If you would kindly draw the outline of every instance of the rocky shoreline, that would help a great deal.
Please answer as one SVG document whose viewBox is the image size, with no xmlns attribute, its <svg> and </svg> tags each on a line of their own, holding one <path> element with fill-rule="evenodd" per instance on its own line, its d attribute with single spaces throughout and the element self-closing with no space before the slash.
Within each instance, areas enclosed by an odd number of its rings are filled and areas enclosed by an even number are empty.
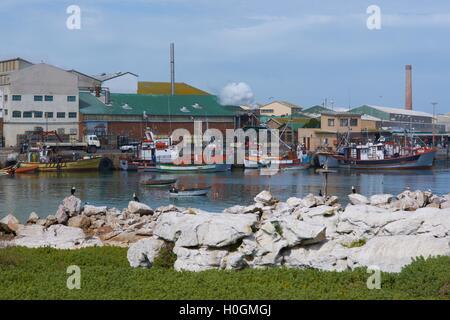
<svg viewBox="0 0 450 320">
<path fill-rule="evenodd" d="M 64 199 L 55 214 L 42 219 L 32 212 L 26 224 L 22 225 L 12 214 L 0 219 L 0 248 L 9 246 L 40 247 L 50 247 L 58 249 L 74 249 L 96 246 L 118 246 L 129 247 L 127 256 L 131 267 L 151 267 L 155 258 L 163 248 L 170 248 L 176 256 L 174 268 L 179 271 L 200 271 L 212 269 L 234 269 L 275 267 L 310 268 L 333 271 L 351 270 L 358 267 L 375 266 L 386 272 L 399 272 L 416 257 L 450 256 L 450 194 L 442 196 L 435 195 L 428 191 L 413 191 L 407 190 L 398 195 L 382 194 L 368 198 L 359 194 L 349 194 L 349 205 L 344 208 L 336 196 L 324 197 L 310 194 L 303 198 L 290 198 L 285 202 L 278 201 L 266 190 L 254 197 L 255 203 L 248 206 L 233 206 L 220 213 L 213 213 L 191 208 L 181 208 L 171 205 L 153 209 L 142 203 L 131 201 L 126 209 L 120 210 L 113 208 L 82 205 L 81 200 L 73 196 Z"/>
</svg>

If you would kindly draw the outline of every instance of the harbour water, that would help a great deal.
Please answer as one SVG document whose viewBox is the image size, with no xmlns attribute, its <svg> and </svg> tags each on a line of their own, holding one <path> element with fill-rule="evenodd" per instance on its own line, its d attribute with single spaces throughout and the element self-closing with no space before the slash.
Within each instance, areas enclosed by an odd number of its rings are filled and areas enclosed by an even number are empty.
<svg viewBox="0 0 450 320">
<path fill-rule="evenodd" d="M 142 182 L 156 175 L 151 173 L 112 172 L 104 173 L 46 173 L 18 175 L 14 177 L 0 177 L 0 216 L 12 213 L 24 223 L 30 213 L 34 211 L 42 217 L 55 213 L 62 199 L 70 194 L 71 185 L 77 188 L 76 195 L 84 202 L 95 205 L 105 205 L 122 209 L 126 207 L 135 191 L 141 201 L 154 208 L 163 205 L 173 204 L 178 206 L 199 208 L 217 213 L 230 206 L 251 204 L 255 195 L 264 189 L 269 190 L 279 199 L 284 200 L 292 196 L 302 197 L 309 193 L 319 194 L 320 189 L 323 193 L 323 177 L 312 169 L 301 171 L 288 171 L 272 176 L 260 176 L 258 170 L 235 170 L 231 172 L 211 174 L 184 174 L 176 175 L 179 185 L 190 187 L 212 186 L 208 197 L 169 198 L 167 188 L 145 187 Z M 407 187 L 424 190 L 431 189 L 434 193 L 443 194 L 450 192 L 450 169 L 447 163 L 439 163 L 432 170 L 412 171 L 358 171 L 340 170 L 328 177 L 328 193 L 339 196 L 343 204 L 354 185 L 361 194 L 368 195 L 387 193 L 398 194 Z M 174 176 L 164 174 L 165 178 Z"/>
</svg>

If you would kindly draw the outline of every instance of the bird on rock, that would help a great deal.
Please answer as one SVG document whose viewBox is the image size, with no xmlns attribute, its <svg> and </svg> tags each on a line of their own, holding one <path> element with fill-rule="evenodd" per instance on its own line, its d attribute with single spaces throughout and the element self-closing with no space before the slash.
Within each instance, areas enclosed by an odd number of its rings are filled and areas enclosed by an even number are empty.
<svg viewBox="0 0 450 320">
<path fill-rule="evenodd" d="M 71 195 L 74 195 L 76 191 L 76 188 L 73 186 L 72 185 L 71 191 Z"/>
<path fill-rule="evenodd" d="M 135 193 L 133 193 L 133 200 L 136 202 L 140 202 L 139 199 Z"/>
<path fill-rule="evenodd" d="M 352 193 L 354 194 L 358 193 L 356 191 L 356 189 L 353 185 L 352 188 Z"/>
</svg>

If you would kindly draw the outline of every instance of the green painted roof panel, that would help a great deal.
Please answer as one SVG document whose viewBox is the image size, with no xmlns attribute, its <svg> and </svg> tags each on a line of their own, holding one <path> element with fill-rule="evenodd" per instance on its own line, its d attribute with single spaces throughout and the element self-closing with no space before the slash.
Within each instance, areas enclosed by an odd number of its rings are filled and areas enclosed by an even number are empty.
<svg viewBox="0 0 450 320">
<path fill-rule="evenodd" d="M 158 116 L 170 115 L 175 116 L 235 116 L 233 109 L 228 106 L 221 105 L 217 97 L 213 96 L 185 95 L 181 96 L 159 95 L 129 94 L 110 94 L 111 105 L 106 105 L 90 93 L 86 92 L 80 92 L 80 113 L 87 115 L 143 115 L 144 111 L 149 116 L 153 115 Z"/>
</svg>

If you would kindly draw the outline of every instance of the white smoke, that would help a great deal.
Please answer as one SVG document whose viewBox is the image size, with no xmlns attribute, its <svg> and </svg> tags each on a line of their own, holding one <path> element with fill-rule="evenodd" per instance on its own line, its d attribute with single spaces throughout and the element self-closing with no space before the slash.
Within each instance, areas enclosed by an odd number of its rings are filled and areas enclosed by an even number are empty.
<svg viewBox="0 0 450 320">
<path fill-rule="evenodd" d="M 238 106 L 245 105 L 254 106 L 254 94 L 252 90 L 248 84 L 241 82 L 237 83 L 230 83 L 225 86 L 221 91 L 219 96 L 220 102 L 224 105 L 233 105 Z"/>
</svg>

